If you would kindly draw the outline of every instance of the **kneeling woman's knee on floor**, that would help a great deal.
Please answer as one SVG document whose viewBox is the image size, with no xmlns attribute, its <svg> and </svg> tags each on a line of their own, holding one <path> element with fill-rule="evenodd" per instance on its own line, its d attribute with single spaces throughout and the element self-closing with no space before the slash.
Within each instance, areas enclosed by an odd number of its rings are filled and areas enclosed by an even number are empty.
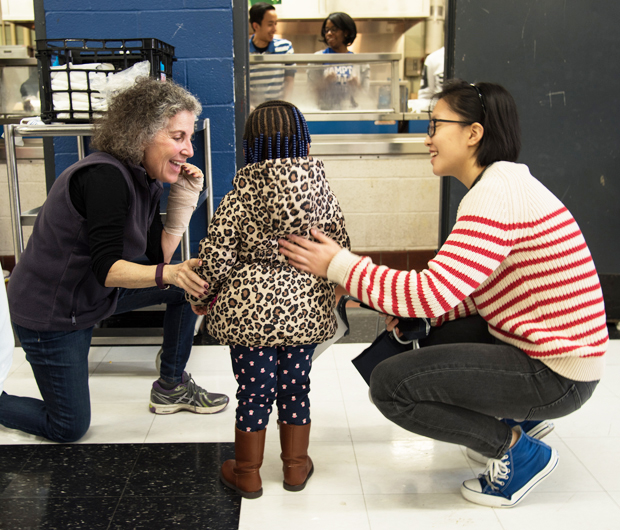
<svg viewBox="0 0 620 530">
<path fill-rule="evenodd" d="M 89 428 L 90 424 L 90 416 L 76 419 L 74 421 L 60 424 L 54 424 L 50 422 L 48 426 L 48 430 L 46 437 L 51 440 L 58 443 L 69 443 L 78 441 L 85 435 Z"/>
</svg>

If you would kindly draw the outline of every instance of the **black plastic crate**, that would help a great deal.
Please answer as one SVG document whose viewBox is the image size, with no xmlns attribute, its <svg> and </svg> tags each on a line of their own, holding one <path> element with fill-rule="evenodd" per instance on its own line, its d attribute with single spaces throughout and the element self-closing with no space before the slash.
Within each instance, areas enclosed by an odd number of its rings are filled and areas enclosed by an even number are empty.
<svg viewBox="0 0 620 530">
<path fill-rule="evenodd" d="M 90 122 L 104 111 L 100 108 L 103 102 L 100 94 L 90 86 L 94 79 L 116 73 L 131 67 L 135 64 L 144 61 L 150 61 L 150 77 L 162 80 L 172 77 L 172 64 L 174 60 L 174 47 L 157 39 L 90 39 L 69 38 L 65 39 L 37 39 L 37 54 L 41 67 L 40 89 L 41 103 L 41 117 L 44 123 L 58 122 L 67 123 L 85 123 Z M 107 65 L 95 70 L 95 64 Z M 55 83 L 52 85 L 53 74 Z"/>
</svg>

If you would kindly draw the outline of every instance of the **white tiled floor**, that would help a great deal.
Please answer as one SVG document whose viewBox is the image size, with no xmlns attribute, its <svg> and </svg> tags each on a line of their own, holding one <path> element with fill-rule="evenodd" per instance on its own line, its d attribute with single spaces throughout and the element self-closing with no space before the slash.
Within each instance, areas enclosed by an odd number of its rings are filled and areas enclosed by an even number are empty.
<svg viewBox="0 0 620 530">
<path fill-rule="evenodd" d="M 366 345 L 346 344 L 334 346 L 320 357 L 313 366 L 311 395 L 313 425 L 310 450 L 317 470 L 303 492 L 293 493 L 283 491 L 277 432 L 274 419 L 268 430 L 265 459 L 262 470 L 264 497 L 242 503 L 240 528 L 251 530 L 357 529 L 434 528 L 477 528 L 510 530 L 525 527 L 532 529 L 620 529 L 620 341 L 612 341 L 608 356 L 607 371 L 592 399 L 579 411 L 566 418 L 555 420 L 556 430 L 544 440 L 558 449 L 561 460 L 558 469 L 515 510 L 496 510 L 470 504 L 459 495 L 460 483 L 482 471 L 482 467 L 467 459 L 463 448 L 412 435 L 387 421 L 368 400 L 367 387 L 350 362 Z M 157 347 L 93 347 L 90 354 L 93 425 L 81 443 L 233 442 L 234 406 L 215 416 L 200 416 L 184 413 L 168 416 L 150 415 L 147 407 L 150 385 L 157 376 L 154 364 Z M 199 385 L 234 396 L 236 387 L 226 347 L 195 347 L 188 368 Z M 21 349 L 16 349 L 11 373 L 5 385 L 6 392 L 38 397 L 38 390 Z M 49 442 L 0 427 L 0 444 L 28 444 Z"/>
</svg>

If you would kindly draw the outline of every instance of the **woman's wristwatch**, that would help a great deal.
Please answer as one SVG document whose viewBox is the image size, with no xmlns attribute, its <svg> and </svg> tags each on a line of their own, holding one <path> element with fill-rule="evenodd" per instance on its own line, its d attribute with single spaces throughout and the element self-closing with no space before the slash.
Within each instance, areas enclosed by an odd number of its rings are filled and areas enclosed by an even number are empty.
<svg viewBox="0 0 620 530">
<path fill-rule="evenodd" d="M 169 264 L 164 262 L 165 263 L 159 263 L 156 268 L 156 272 L 155 277 L 156 285 L 160 288 L 158 289 L 165 290 L 167 289 L 171 286 L 168 284 L 164 284 L 163 281 L 163 270 L 164 266 Z"/>
</svg>

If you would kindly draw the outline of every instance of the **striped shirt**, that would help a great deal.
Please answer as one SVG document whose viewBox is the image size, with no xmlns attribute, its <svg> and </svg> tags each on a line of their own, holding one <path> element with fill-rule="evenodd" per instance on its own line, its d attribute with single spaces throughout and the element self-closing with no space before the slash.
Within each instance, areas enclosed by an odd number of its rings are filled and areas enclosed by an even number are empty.
<svg viewBox="0 0 620 530">
<path fill-rule="evenodd" d="M 284 95 L 285 77 L 294 76 L 296 70 L 292 69 L 286 69 L 282 66 L 275 64 L 271 64 L 259 65 L 255 64 L 250 67 L 250 105 L 254 107 L 266 101 L 282 99 Z M 260 53 L 256 47 L 251 36 L 249 43 L 249 49 L 251 54 L 290 54 L 294 53 L 293 47 L 291 42 L 284 39 L 274 38 L 269 44 L 266 51 Z"/>
<path fill-rule="evenodd" d="M 486 320 L 492 335 L 543 362 L 556 373 L 573 380 L 592 381 L 601 379 L 608 342 L 605 311 L 600 283 L 591 255 L 576 221 L 561 201 L 531 175 L 526 165 L 498 161 L 490 166 L 476 185 L 472 187 L 460 203 L 454 228 L 435 258 L 429 262 L 428 270 L 404 272 L 373 264 L 369 257 L 358 257 L 346 250 L 340 251 L 329 264 L 328 277 L 371 306 L 391 315 L 432 318 L 435 325 L 478 313 Z"/>
</svg>

